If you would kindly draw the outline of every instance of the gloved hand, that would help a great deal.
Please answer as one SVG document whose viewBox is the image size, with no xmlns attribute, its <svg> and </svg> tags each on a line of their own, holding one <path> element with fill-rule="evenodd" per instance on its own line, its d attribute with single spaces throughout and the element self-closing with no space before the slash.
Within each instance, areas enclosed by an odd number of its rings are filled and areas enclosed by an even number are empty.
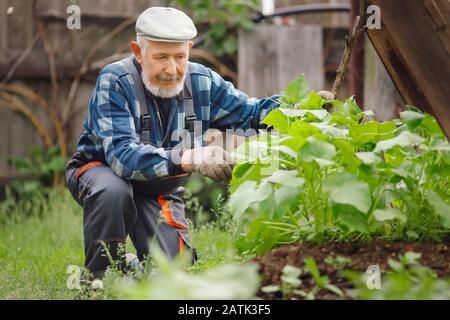
<svg viewBox="0 0 450 320">
<path fill-rule="evenodd" d="M 334 100 L 335 98 L 334 94 L 332 92 L 326 91 L 319 91 L 318 94 L 320 96 L 324 99 L 327 100 Z"/>
<path fill-rule="evenodd" d="M 206 147 L 200 147 L 188 150 L 183 153 L 181 160 L 182 169 L 186 172 L 197 172 L 216 181 L 225 181 L 230 180 L 234 163 L 229 153 L 220 147 L 216 146 L 208 146 Z"/>
</svg>

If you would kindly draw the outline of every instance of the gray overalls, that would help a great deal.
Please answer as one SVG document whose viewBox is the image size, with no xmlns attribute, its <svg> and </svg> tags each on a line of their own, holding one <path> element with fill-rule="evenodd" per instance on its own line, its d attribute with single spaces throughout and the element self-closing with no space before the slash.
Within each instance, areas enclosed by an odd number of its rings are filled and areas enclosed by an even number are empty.
<svg viewBox="0 0 450 320">
<path fill-rule="evenodd" d="M 100 162 L 89 162 L 80 153 L 76 153 L 66 167 L 66 183 L 75 200 L 84 208 L 83 226 L 85 255 L 85 267 L 96 277 L 102 277 L 109 264 L 101 243 L 105 243 L 109 249 L 112 257 L 121 267 L 125 268 L 124 257 L 118 256 L 117 251 L 119 244 L 124 244 L 128 235 L 136 249 L 138 258 L 141 262 L 149 252 L 151 241 L 156 241 L 164 252 L 170 257 L 181 256 L 186 247 L 192 248 L 185 216 L 185 209 L 182 195 L 185 190 L 182 186 L 189 176 L 142 182 L 125 180 L 114 174 L 110 167 Z M 140 103 L 141 113 L 141 131 L 140 135 L 141 143 L 148 144 L 150 131 L 144 90 L 138 70 L 137 63 L 132 56 L 121 61 L 125 66 L 132 77 L 135 84 L 136 95 Z M 194 111 L 190 75 L 187 73 L 183 92 L 186 128 L 189 132 L 191 144 L 194 142 L 193 123 L 197 119 Z M 197 260 L 195 250 L 192 250 L 193 262 Z"/>
</svg>

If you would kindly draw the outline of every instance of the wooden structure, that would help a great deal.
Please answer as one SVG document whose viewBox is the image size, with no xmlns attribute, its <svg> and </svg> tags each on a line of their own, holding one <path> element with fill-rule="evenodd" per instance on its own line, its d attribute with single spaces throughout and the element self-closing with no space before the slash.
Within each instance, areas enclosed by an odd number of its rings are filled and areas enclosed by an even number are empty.
<svg viewBox="0 0 450 320">
<path fill-rule="evenodd" d="M 435 116 L 450 140 L 450 108 L 449 104 L 450 90 L 450 0 L 397 0 L 393 1 L 377 0 L 369 0 L 370 4 L 377 5 L 381 8 L 381 18 L 382 26 L 381 30 L 371 30 L 368 34 L 371 41 L 406 104 L 417 106 L 423 110 Z"/>
<path fill-rule="evenodd" d="M 81 131 L 87 104 L 100 67 L 94 65 L 101 65 L 102 59 L 113 55 L 129 52 L 128 45 L 135 35 L 133 18 L 148 7 L 156 5 L 167 5 L 169 0 L 99 0 L 94 2 L 87 0 L 76 1 L 81 10 L 81 30 L 69 30 L 66 25 L 67 7 L 75 2 L 70 0 L 0 0 L 0 94 L 10 94 L 27 106 L 40 120 L 43 127 L 47 128 L 51 136 L 56 136 L 48 113 L 34 101 L 17 93 L 3 90 L 5 83 L 24 86 L 49 103 L 49 109 L 59 116 L 63 114 L 70 88 L 76 75 L 80 72 L 80 68 L 91 50 L 119 25 L 129 21 L 131 22 L 119 31 L 103 46 L 98 48 L 91 60 L 88 70 L 82 76 L 68 115 L 70 121 L 62 122 L 64 135 L 67 143 L 68 153 L 72 152 Z M 15 177 L 15 174 L 6 162 L 11 155 L 28 156 L 31 146 L 43 146 L 42 139 L 36 132 L 36 128 L 21 114 L 0 108 L 0 186 L 4 177 Z M 56 79 L 57 85 L 54 91 L 52 76 Z M 44 30 L 47 45 L 43 40 L 41 30 Z M 0 103 L 6 101 L 1 96 Z M 7 82 L 3 81 L 11 74 Z M 52 54 L 53 62 L 48 56 Z M 52 75 L 52 61 L 54 71 Z"/>
<path fill-rule="evenodd" d="M 239 38 L 238 67 L 238 87 L 251 96 L 264 97 L 276 94 L 282 90 L 292 81 L 302 73 L 305 73 L 306 78 L 312 87 L 317 90 L 321 90 L 324 85 L 324 71 L 322 33 L 322 27 L 318 25 L 279 26 L 275 25 L 258 25 L 250 32 L 241 32 Z"/>
</svg>

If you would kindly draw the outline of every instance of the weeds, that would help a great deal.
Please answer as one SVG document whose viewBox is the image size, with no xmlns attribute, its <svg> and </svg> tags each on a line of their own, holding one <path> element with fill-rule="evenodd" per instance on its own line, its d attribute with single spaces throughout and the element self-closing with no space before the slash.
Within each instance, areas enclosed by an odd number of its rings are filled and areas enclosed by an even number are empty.
<svg viewBox="0 0 450 320">
<path fill-rule="evenodd" d="M 450 299 L 450 279 L 439 279 L 433 270 L 421 265 L 418 261 L 421 255 L 420 253 L 408 252 L 397 260 L 390 259 L 388 262 L 390 269 L 384 277 L 378 290 L 372 290 L 367 287 L 367 275 L 348 271 L 343 274 L 354 283 L 356 288 L 352 294 L 353 298 L 376 300 L 446 300 Z"/>
</svg>

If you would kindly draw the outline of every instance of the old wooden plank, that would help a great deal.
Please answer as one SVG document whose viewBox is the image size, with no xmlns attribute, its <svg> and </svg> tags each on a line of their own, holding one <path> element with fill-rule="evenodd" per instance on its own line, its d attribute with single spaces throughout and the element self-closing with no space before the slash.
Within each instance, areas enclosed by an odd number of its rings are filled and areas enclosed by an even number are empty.
<svg viewBox="0 0 450 320">
<path fill-rule="evenodd" d="M 13 12 L 7 16 L 9 44 L 9 48 L 26 48 L 34 33 L 33 26 L 33 1 L 28 1 L 10 0 L 8 7 L 13 8 Z"/>
<path fill-rule="evenodd" d="M 0 49 L 6 49 L 8 46 L 8 22 L 7 17 L 8 13 L 7 12 L 9 5 L 8 0 L 0 0 Z"/>
<path fill-rule="evenodd" d="M 436 116 L 448 137 L 450 137 L 450 110 L 448 106 L 450 75 L 450 61 L 446 43 L 450 42 L 450 37 L 443 38 L 441 34 L 435 30 L 435 23 L 433 18 L 428 12 L 423 1 L 410 1 L 402 0 L 392 1 L 370 0 L 370 3 L 378 5 L 382 13 L 382 29 L 369 31 L 369 36 L 382 61 L 397 87 L 405 103 L 415 105 Z M 446 34 L 450 32 L 450 2 L 446 0 L 435 0 L 444 16 L 447 27 L 442 31 Z"/>
<path fill-rule="evenodd" d="M 238 87 L 250 95 L 262 97 L 276 93 L 285 88 L 288 84 L 302 73 L 306 75 L 308 81 L 314 89 L 319 90 L 323 87 L 324 81 L 322 35 L 322 27 L 310 25 L 288 26 L 258 25 L 250 32 L 241 32 L 239 36 L 238 71 Z"/>
<path fill-rule="evenodd" d="M 27 118 L 25 118 L 22 114 L 14 113 L 12 116 L 8 125 L 9 129 L 10 145 L 9 156 L 19 156 L 28 157 L 33 146 L 42 146 L 42 142 L 38 136 L 34 127 Z M 34 111 L 34 107 L 30 109 Z"/>
<path fill-rule="evenodd" d="M 3 109 L 0 109 L 0 135 L 1 139 L 0 148 L 0 170 L 9 171 L 10 169 L 7 163 L 7 159 L 10 152 L 11 139 L 10 134 L 9 128 L 11 121 L 12 115 L 12 111 Z"/>
<path fill-rule="evenodd" d="M 139 13 L 151 6 L 167 6 L 170 2 L 167 0 L 130 0 L 126 1 L 120 0 L 99 0 L 95 1 L 87 0 L 80 0 L 75 3 L 80 7 L 82 20 L 90 17 L 107 18 L 126 18 Z M 52 17 L 61 19 L 65 19 L 67 16 L 66 10 L 69 5 L 73 4 L 71 0 L 38 0 L 36 7 L 36 15 L 45 18 Z"/>
<path fill-rule="evenodd" d="M 276 49 L 273 44 L 274 40 L 273 30 L 273 26 L 258 26 L 251 32 L 241 32 L 239 36 L 238 65 L 238 87 L 251 96 L 263 96 L 270 95 L 272 91 L 278 87 L 278 83 L 276 56 Z"/>
</svg>

